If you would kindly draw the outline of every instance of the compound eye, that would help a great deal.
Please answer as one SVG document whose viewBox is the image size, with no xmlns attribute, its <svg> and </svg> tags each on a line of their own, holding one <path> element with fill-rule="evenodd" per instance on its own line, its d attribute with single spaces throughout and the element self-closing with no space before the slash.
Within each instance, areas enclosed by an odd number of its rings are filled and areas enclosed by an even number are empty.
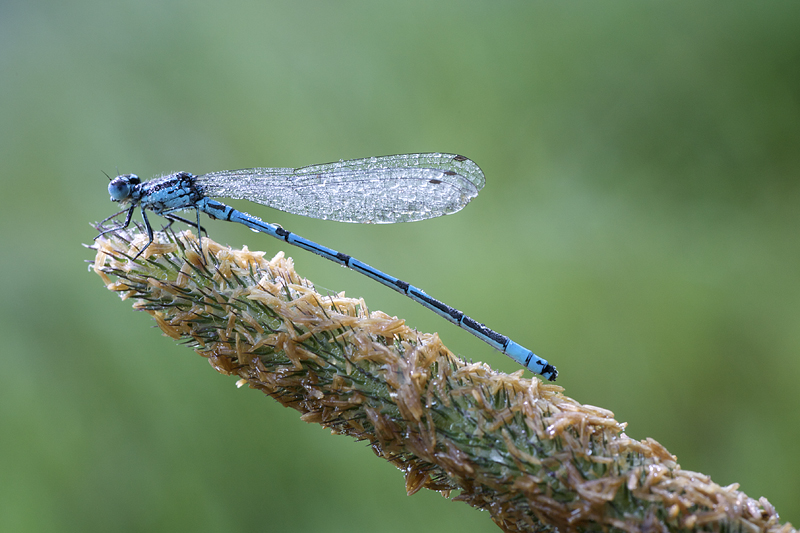
<svg viewBox="0 0 800 533">
<path fill-rule="evenodd" d="M 108 190 L 112 201 L 117 202 L 121 202 L 129 198 L 132 192 L 133 186 L 139 184 L 140 180 L 138 176 L 131 174 L 118 176 L 109 183 Z"/>
</svg>

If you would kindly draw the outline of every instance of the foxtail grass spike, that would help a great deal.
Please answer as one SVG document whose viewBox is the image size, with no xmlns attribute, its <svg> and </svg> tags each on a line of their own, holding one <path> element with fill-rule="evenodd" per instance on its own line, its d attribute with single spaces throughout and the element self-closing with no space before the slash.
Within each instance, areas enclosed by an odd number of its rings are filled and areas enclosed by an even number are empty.
<svg viewBox="0 0 800 533">
<path fill-rule="evenodd" d="M 282 251 L 269 261 L 263 252 L 230 249 L 205 238 L 200 242 L 193 233 L 157 233 L 155 242 L 143 251 L 149 237 L 132 229 L 104 234 L 92 247 L 97 251 L 93 267 L 108 289 L 152 316 L 165 335 L 190 346 L 220 373 L 238 377 L 237 385 L 257 389 L 301 413 L 301 420 L 331 428 L 333 432 L 368 441 L 376 454 L 403 470 L 408 495 L 427 488 L 486 511 L 503 531 L 631 531 L 794 532 L 790 524 L 780 525 L 778 514 L 766 499 L 753 500 L 737 490 L 738 485 L 721 487 L 702 474 L 681 469 L 675 457 L 653 439 L 638 441 L 625 436 L 625 427 L 606 409 L 581 404 L 562 394 L 562 387 L 522 376 L 523 370 L 507 375 L 479 362 L 471 363 L 453 355 L 435 334 L 421 333 L 406 326 L 403 320 L 369 309 L 363 300 L 319 293 L 309 281 L 300 277 Z"/>
</svg>

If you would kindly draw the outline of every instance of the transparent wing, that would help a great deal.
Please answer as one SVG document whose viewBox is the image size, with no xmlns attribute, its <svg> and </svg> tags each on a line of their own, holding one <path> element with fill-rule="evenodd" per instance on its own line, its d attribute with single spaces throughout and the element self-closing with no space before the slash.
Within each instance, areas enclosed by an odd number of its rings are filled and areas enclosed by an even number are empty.
<svg viewBox="0 0 800 533">
<path fill-rule="evenodd" d="M 391 223 L 421 220 L 457 212 L 479 193 L 485 182 L 483 172 L 474 162 L 465 157 L 451 154 L 430 153 L 426 154 L 407 154 L 351 160 L 299 168 L 257 168 L 209 173 L 198 177 L 196 182 L 206 196 L 245 199 L 291 213 L 315 218 L 347 222 L 370 223 Z"/>
</svg>

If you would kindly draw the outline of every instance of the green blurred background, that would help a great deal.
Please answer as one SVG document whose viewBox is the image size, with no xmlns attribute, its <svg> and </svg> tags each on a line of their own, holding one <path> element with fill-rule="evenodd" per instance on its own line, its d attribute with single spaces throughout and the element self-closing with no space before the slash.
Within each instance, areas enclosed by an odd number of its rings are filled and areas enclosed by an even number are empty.
<svg viewBox="0 0 800 533">
<path fill-rule="evenodd" d="M 348 158 L 422 151 L 450 151 L 473 157 L 486 172 L 487 186 L 473 204 L 455 216 L 407 225 L 359 226 L 311 220 L 240 202 L 236 206 L 407 279 L 556 363 L 567 396 L 612 410 L 634 439 L 655 438 L 677 456 L 683 468 L 709 474 L 721 486 L 737 482 L 750 497 L 766 496 L 786 520 L 800 524 L 800 391 L 800 237 L 800 2 L 566 2 L 255 2 L 78 1 L 0 3 L 0 218 L 2 275 L 0 409 L 0 531 L 496 531 L 488 515 L 428 492 L 406 497 L 401 473 L 372 455 L 368 447 L 301 422 L 296 413 L 215 373 L 193 352 L 160 335 L 148 317 L 107 291 L 85 264 L 94 233 L 88 224 L 112 213 L 103 173 L 204 172 L 253 166 L 299 166 Z M 300 272 L 323 288 L 346 291 L 424 331 L 438 331 L 452 351 L 511 372 L 516 365 L 466 333 L 384 287 L 302 251 L 289 249 Z M 221 221 L 208 226 L 217 241 L 277 253 L 281 243 Z"/>
</svg>

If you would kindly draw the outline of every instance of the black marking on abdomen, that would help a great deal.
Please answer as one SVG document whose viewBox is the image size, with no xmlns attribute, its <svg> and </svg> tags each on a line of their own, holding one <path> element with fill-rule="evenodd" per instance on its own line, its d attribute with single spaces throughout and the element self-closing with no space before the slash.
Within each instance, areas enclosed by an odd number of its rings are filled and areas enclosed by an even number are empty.
<svg viewBox="0 0 800 533">
<path fill-rule="evenodd" d="M 509 340 L 507 337 L 492 330 L 483 324 L 465 315 L 461 322 L 469 327 L 469 328 L 479 332 L 505 348 L 508 344 Z"/>
</svg>

